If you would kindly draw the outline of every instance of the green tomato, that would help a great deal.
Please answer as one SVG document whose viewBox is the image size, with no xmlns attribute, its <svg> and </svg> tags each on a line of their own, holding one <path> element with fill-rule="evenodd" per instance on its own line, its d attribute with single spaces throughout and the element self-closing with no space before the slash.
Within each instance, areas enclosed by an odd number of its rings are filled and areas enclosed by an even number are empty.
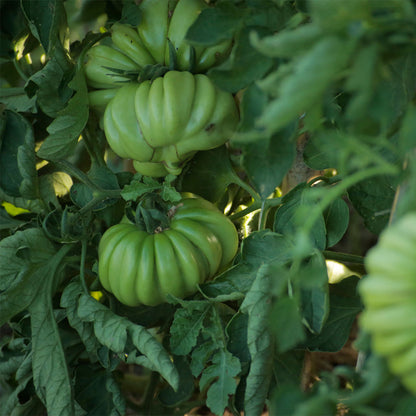
<svg viewBox="0 0 416 416">
<path fill-rule="evenodd" d="M 134 224 L 124 221 L 108 229 L 103 235 L 98 247 L 99 261 L 98 271 L 100 281 L 105 289 L 113 294 L 120 302 L 129 306 L 137 306 L 141 304 L 152 306 L 165 302 L 168 294 L 183 298 L 196 293 L 198 285 L 211 278 L 230 263 L 236 254 L 238 247 L 238 234 L 231 221 L 212 204 L 200 198 L 185 198 L 177 205 L 172 207 L 169 228 L 162 230 L 158 229 L 153 233 L 141 230 Z"/>
<path fill-rule="evenodd" d="M 111 28 L 111 38 L 92 48 L 87 54 L 88 59 L 85 68 L 86 77 L 90 86 L 97 89 L 106 88 L 117 88 L 131 80 L 128 74 L 137 73 L 145 66 L 159 64 L 169 67 L 170 63 L 170 44 L 174 47 L 176 54 L 176 65 L 174 69 L 190 71 L 197 73 L 203 72 L 222 61 L 229 53 L 231 45 L 231 40 L 227 40 L 213 46 L 191 46 L 185 39 L 187 31 L 197 18 L 201 11 L 209 7 L 203 0 L 180 0 L 172 4 L 171 0 L 145 0 L 140 4 L 141 14 L 141 21 L 137 27 L 119 23 L 115 23 Z M 119 71 L 126 71 L 125 76 Z"/>
<path fill-rule="evenodd" d="M 362 297 L 365 309 L 360 318 L 361 327 L 372 335 L 372 346 L 375 352 L 386 357 L 390 370 L 399 377 L 404 385 L 412 392 L 416 394 L 416 213 L 409 213 L 390 226 L 382 233 L 376 246 L 370 250 L 366 258 L 366 266 L 369 274 L 360 282 L 359 291 Z"/>
<path fill-rule="evenodd" d="M 168 173 L 178 175 L 184 162 L 190 159 L 197 151 L 210 149 L 221 145 L 227 141 L 235 130 L 238 122 L 238 110 L 232 94 L 218 89 L 207 76 L 200 74 L 194 75 L 188 72 L 171 71 L 153 81 L 146 81 L 140 84 L 128 84 L 119 90 L 107 106 L 104 116 L 104 128 L 108 143 L 114 152 L 122 158 L 130 158 L 137 162 L 133 165 L 140 174 L 155 176 L 164 176 Z"/>
</svg>

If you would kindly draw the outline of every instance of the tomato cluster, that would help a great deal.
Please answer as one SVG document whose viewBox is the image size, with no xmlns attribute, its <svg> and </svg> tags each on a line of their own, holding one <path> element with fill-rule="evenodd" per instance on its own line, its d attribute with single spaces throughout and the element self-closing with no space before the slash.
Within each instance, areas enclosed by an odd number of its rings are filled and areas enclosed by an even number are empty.
<svg viewBox="0 0 416 416">
<path fill-rule="evenodd" d="M 168 0 L 146 0 L 141 3 L 141 20 L 137 28 L 116 22 L 111 29 L 111 38 L 89 50 L 85 71 L 89 86 L 95 89 L 89 92 L 90 105 L 104 113 L 104 129 L 110 147 L 119 157 L 133 159 L 135 168 L 139 173 L 149 176 L 161 177 L 171 173 L 176 175 L 181 172 L 182 165 L 198 151 L 211 149 L 225 143 L 236 128 L 238 120 L 238 110 L 233 95 L 217 88 L 207 76 L 200 73 L 218 63 L 230 51 L 231 41 L 225 41 L 211 47 L 191 46 L 185 39 L 187 31 L 202 10 L 209 6 L 202 0 L 179 0 L 173 3 Z M 167 73 L 151 80 L 143 80 L 140 70 L 152 66 L 166 66 Z"/>
<path fill-rule="evenodd" d="M 99 245 L 99 278 L 104 288 L 113 294 L 121 302 L 130 306 L 146 305 L 152 306 L 165 302 L 167 293 L 182 298 L 196 292 L 198 284 L 202 283 L 230 263 L 238 249 L 238 235 L 233 223 L 211 203 L 201 198 L 185 198 L 170 210 L 170 223 L 167 229 L 157 229 L 153 232 L 141 230 L 134 224 L 123 222 L 113 226 L 104 233 Z"/>
<path fill-rule="evenodd" d="M 359 289 L 366 309 L 361 316 L 361 326 L 371 334 L 374 351 L 381 355 L 385 356 L 392 372 L 400 377 L 404 385 L 416 394 L 416 213 L 409 213 L 383 232 L 378 243 L 369 253 L 366 258 L 366 265 L 369 275 L 362 280 Z"/>
<path fill-rule="evenodd" d="M 162 177 L 169 174 L 179 175 L 184 164 L 198 151 L 212 149 L 225 143 L 235 131 L 239 118 L 237 105 L 232 94 L 221 90 L 203 72 L 220 61 L 230 51 L 231 41 L 226 41 L 212 47 L 192 46 L 185 41 L 185 35 L 202 10 L 209 6 L 202 0 L 145 0 L 140 4 L 141 20 L 137 27 L 116 23 L 111 28 L 111 36 L 89 51 L 85 72 L 90 88 L 90 105 L 102 112 L 102 123 L 109 146 L 120 157 L 133 160 L 133 165 L 137 172 L 147 176 Z M 195 293 L 198 284 L 213 276 L 230 263 L 236 253 L 238 245 L 237 231 L 231 221 L 212 204 L 200 198 L 186 198 L 170 210 L 169 228 L 142 231 L 136 224 L 125 222 L 115 225 L 104 233 L 99 246 L 99 277 L 103 287 L 123 303 L 130 306 L 142 304 L 151 306 L 166 301 L 167 294 L 182 298 Z M 149 80 L 142 74 L 152 74 Z"/>
<path fill-rule="evenodd" d="M 138 72 L 146 66 L 158 64 L 172 67 L 171 56 L 171 47 L 176 51 L 175 69 L 200 73 L 221 62 L 228 55 L 232 41 L 226 40 L 216 45 L 207 47 L 190 45 L 185 39 L 186 33 L 198 16 L 208 5 L 202 0 L 179 0 L 175 3 L 169 0 L 145 0 L 140 4 L 141 14 L 141 21 L 136 28 L 126 24 L 116 23 L 111 27 L 111 39 L 106 43 L 95 46 L 88 52 L 89 58 L 85 68 L 86 75 L 90 85 L 96 89 L 109 88 L 119 88 L 121 83 L 129 80 L 128 73 Z"/>
</svg>

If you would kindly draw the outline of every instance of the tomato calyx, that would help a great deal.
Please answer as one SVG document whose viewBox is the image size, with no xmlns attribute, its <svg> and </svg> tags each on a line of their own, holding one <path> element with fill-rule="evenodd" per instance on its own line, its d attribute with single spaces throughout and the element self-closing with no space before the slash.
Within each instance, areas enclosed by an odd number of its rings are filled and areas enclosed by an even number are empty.
<svg viewBox="0 0 416 416">
<path fill-rule="evenodd" d="M 123 77 L 125 80 L 118 82 L 122 84 L 133 82 L 143 82 L 148 80 L 152 81 L 157 78 L 162 77 L 169 71 L 179 70 L 177 54 L 179 53 L 175 48 L 172 42 L 168 39 L 169 51 L 169 65 L 167 66 L 160 63 L 146 65 L 142 68 L 134 71 L 108 66 L 103 66 L 101 67 L 111 72 L 106 75 L 113 77 Z M 190 47 L 190 59 L 188 71 L 192 73 L 195 72 L 196 66 L 196 56 L 195 47 Z"/>
<path fill-rule="evenodd" d="M 169 215 L 170 207 L 158 194 L 150 194 L 139 202 L 135 211 L 132 209 L 126 212 L 127 218 L 136 225 L 139 229 L 147 232 L 150 234 L 158 234 L 169 228 L 171 216 Z"/>
</svg>

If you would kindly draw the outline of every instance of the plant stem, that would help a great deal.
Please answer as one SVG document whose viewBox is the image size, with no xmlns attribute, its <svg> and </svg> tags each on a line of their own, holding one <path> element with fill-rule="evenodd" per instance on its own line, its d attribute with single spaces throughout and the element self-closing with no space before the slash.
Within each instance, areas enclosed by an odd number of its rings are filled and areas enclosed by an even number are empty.
<svg viewBox="0 0 416 416">
<path fill-rule="evenodd" d="M 259 215 L 259 219 L 258 230 L 262 230 L 266 228 L 265 227 L 267 219 L 267 215 L 269 210 L 266 204 L 266 200 L 262 200 L 260 213 Z"/>
<path fill-rule="evenodd" d="M 262 204 L 260 200 L 258 201 L 253 202 L 253 204 L 241 211 L 235 213 L 229 216 L 229 219 L 232 221 L 236 220 L 245 216 L 256 210 L 260 209 Z"/>
<path fill-rule="evenodd" d="M 236 174 L 233 175 L 234 179 L 234 183 L 238 185 L 250 194 L 254 201 L 260 201 L 261 198 L 260 197 L 258 193 L 249 185 L 245 182 Z"/>
</svg>

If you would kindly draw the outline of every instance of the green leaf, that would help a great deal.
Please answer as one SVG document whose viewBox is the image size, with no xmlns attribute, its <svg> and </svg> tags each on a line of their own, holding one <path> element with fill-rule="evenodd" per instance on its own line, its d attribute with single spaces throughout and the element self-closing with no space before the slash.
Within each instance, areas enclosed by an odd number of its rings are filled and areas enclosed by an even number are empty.
<svg viewBox="0 0 416 416">
<path fill-rule="evenodd" d="M 313 254 L 308 261 L 303 263 L 296 277 L 299 281 L 301 288 L 301 306 L 304 322 L 312 333 L 319 333 L 321 330 L 328 316 L 329 311 L 328 278 L 326 264 L 321 252 L 317 252 L 314 256 Z"/>
<path fill-rule="evenodd" d="M 346 232 L 348 228 L 349 222 L 349 209 L 347 204 L 344 200 L 339 198 L 332 203 L 325 209 L 323 214 L 324 218 L 326 231 L 327 235 L 326 237 L 327 241 L 326 243 L 326 247 L 331 247 L 338 243 Z"/>
<path fill-rule="evenodd" d="M 114 352 L 120 354 L 127 354 L 131 351 L 126 351 L 127 339 L 141 353 L 146 356 L 152 365 L 166 380 L 175 390 L 178 387 L 179 377 L 176 369 L 167 352 L 159 342 L 142 326 L 133 324 L 124 317 L 120 317 L 88 295 L 82 294 L 79 299 L 78 315 L 84 322 L 93 322 L 95 335 L 100 342 Z"/>
<path fill-rule="evenodd" d="M 281 388 L 286 385 L 300 385 L 302 374 L 304 367 L 305 356 L 305 352 L 300 350 L 290 350 L 282 354 L 275 354 L 274 360 L 273 369 L 278 387 Z"/>
<path fill-rule="evenodd" d="M 161 196 L 164 201 L 174 203 L 179 202 L 182 198 L 181 194 L 180 194 L 172 184 L 176 179 L 176 176 L 170 174 L 165 177 L 163 184 L 162 182 L 162 185 Z"/>
<path fill-rule="evenodd" d="M 34 150 L 35 147 L 32 127 L 26 119 L 19 114 L 6 109 L 2 122 L 5 123 L 1 133 L 0 165 L 2 170 L 0 177 L 0 187 L 8 194 L 15 197 L 23 196 L 28 199 L 35 199 L 38 192 L 36 165 Z"/>
<path fill-rule="evenodd" d="M 384 229 L 389 220 L 395 193 L 395 179 L 388 176 L 377 176 L 363 181 L 348 189 L 348 196 L 354 207 L 362 217 L 367 228 L 373 233 L 378 234 Z"/>
<path fill-rule="evenodd" d="M 257 139 L 257 136 L 262 137 L 261 131 L 256 124 L 256 120 L 262 113 L 268 101 L 267 94 L 254 83 L 245 90 L 242 96 L 240 107 L 240 122 L 237 136 L 233 139 L 237 142 L 243 141 L 247 133 L 257 130 L 260 133 L 254 137 Z"/>
<path fill-rule="evenodd" d="M 392 163 L 396 156 L 390 141 L 383 137 L 376 137 L 369 135 L 353 134 L 337 129 L 327 129 L 316 134 L 306 146 L 305 155 L 306 161 L 312 168 L 317 169 L 335 168 L 337 172 L 343 175 L 349 174 L 358 170 L 362 170 L 370 166 L 383 166 L 390 171 L 392 170 Z"/>
<path fill-rule="evenodd" d="M 260 267 L 252 286 L 246 296 L 241 306 L 241 311 L 248 314 L 247 337 L 247 343 L 251 358 L 250 369 L 246 381 L 246 386 L 244 402 L 245 415 L 249 416 L 253 416 L 261 414 L 268 394 L 268 387 L 271 379 L 273 368 L 274 342 L 271 334 L 268 320 L 272 307 L 272 277 L 270 273 L 269 267 L 266 265 Z"/>
<path fill-rule="evenodd" d="M 345 87 L 346 91 L 354 94 L 347 107 L 346 116 L 347 120 L 355 121 L 357 125 L 362 118 L 367 118 L 366 111 L 370 106 L 378 76 L 374 73 L 379 63 L 378 49 L 378 45 L 372 44 L 359 51 L 352 65 L 348 79 L 346 80 Z"/>
<path fill-rule="evenodd" d="M 36 113 L 35 98 L 29 98 L 23 87 L 16 87 L 14 88 L 2 88 L 0 91 L 0 103 L 5 104 L 8 109 L 13 111 L 20 112 L 29 112 Z"/>
<path fill-rule="evenodd" d="M 175 366 L 178 370 L 179 378 L 179 387 L 175 392 L 170 386 L 160 391 L 158 398 L 165 406 L 176 406 L 181 403 L 185 401 L 190 399 L 194 391 L 195 387 L 194 381 L 190 367 L 190 366 L 186 357 L 178 356 L 174 356 L 173 358 Z"/>
<path fill-rule="evenodd" d="M 374 2 L 358 0 L 352 0 L 347 4 L 341 0 L 311 0 L 309 3 L 310 13 L 315 22 L 328 32 L 333 31 L 337 32 L 341 30 L 346 29 L 351 22 L 369 19 L 371 11 L 371 4 L 377 5 L 378 2 Z"/>
<path fill-rule="evenodd" d="M 350 58 L 354 45 L 338 38 L 329 36 L 321 40 L 297 60 L 292 63 L 293 68 L 288 75 L 276 83 L 275 77 L 272 73 L 269 81 L 265 80 L 259 85 L 263 90 L 272 89 L 279 95 L 269 103 L 259 121 L 259 125 L 265 128 L 270 132 L 275 132 L 295 120 L 299 119 L 300 115 L 309 111 L 312 107 L 321 105 L 323 94 L 333 81 L 338 77 Z"/>
<path fill-rule="evenodd" d="M 244 239 L 242 246 L 241 262 L 236 265 L 217 277 L 214 281 L 200 286 L 203 293 L 208 296 L 213 298 L 218 301 L 232 300 L 241 299 L 250 288 L 257 274 L 258 270 L 264 263 L 268 264 L 272 264 L 276 267 L 288 263 L 292 258 L 292 254 L 293 246 L 289 239 L 285 236 L 273 232 L 269 230 L 261 230 L 263 231 L 254 232 Z"/>
<path fill-rule="evenodd" d="M 276 337 L 277 350 L 280 354 L 293 348 L 305 339 L 305 332 L 302 323 L 302 319 L 298 305 L 294 298 L 284 297 L 277 300 L 272 309 L 272 317 L 271 328 Z"/>
<path fill-rule="evenodd" d="M 214 45 L 224 40 L 231 39 L 236 31 L 241 27 L 246 13 L 246 9 L 237 7 L 230 1 L 225 1 L 220 3 L 215 7 L 207 8 L 203 10 L 195 21 L 188 30 L 185 39 L 194 45 Z"/>
<path fill-rule="evenodd" d="M 406 162 L 406 166 L 403 173 L 404 180 L 400 183 L 396 193 L 394 207 L 394 218 L 398 218 L 402 216 L 406 213 L 414 210 L 416 206 L 416 156 L 415 152 L 409 151 Z"/>
<path fill-rule="evenodd" d="M 140 24 L 141 18 L 141 11 L 139 6 L 132 0 L 126 0 L 123 4 L 122 14 L 121 18 L 119 22 L 123 24 L 127 24 L 136 27 Z"/>
<path fill-rule="evenodd" d="M 305 53 L 305 51 L 313 46 L 324 34 L 321 28 L 314 24 L 307 24 L 294 29 L 278 31 L 280 32 L 269 36 L 265 36 L 261 40 L 256 33 L 251 33 L 251 40 L 254 47 L 263 54 L 270 57 L 279 57 L 290 58 L 300 54 L 300 52 Z"/>
<path fill-rule="evenodd" d="M 9 215 L 6 210 L 3 206 L 0 206 L 0 230 L 6 230 L 12 228 L 16 228 L 24 224 L 25 224 L 25 222 L 14 218 Z"/>
<path fill-rule="evenodd" d="M 53 48 L 57 48 L 61 45 L 60 36 L 62 30 L 66 23 L 65 9 L 63 3 L 58 0 L 21 0 L 21 6 L 27 20 L 32 33 L 41 43 L 47 54 L 51 53 Z"/>
<path fill-rule="evenodd" d="M 400 122 L 403 115 L 406 111 L 408 103 L 414 99 L 416 87 L 416 80 L 413 73 L 413 69 L 416 64 L 416 52 L 413 47 L 405 54 L 400 55 L 395 59 L 384 63 L 386 76 L 381 79 L 373 96 L 373 100 L 368 107 L 368 117 L 376 122 L 382 134 L 390 135 L 392 130 L 396 129 L 396 124 Z"/>
<path fill-rule="evenodd" d="M 32 228 L 22 231 L 15 232 L 15 234 L 0 241 L 0 258 L 2 266 L 0 269 L 0 288 L 3 292 L 0 293 L 0 302 L 2 306 L 2 312 L 0 322 L 0 326 L 5 323 L 14 316 L 27 308 L 36 298 L 44 283 L 45 275 L 47 276 L 48 266 L 52 256 L 55 254 L 55 250 L 50 241 L 46 238 L 41 230 Z"/>
<path fill-rule="evenodd" d="M 126 184 L 123 188 L 121 192 L 121 196 L 127 201 L 131 200 L 134 201 L 147 193 L 149 193 L 160 190 L 162 186 L 161 186 L 160 182 L 153 178 L 149 177 L 144 177 L 140 174 L 136 174 L 133 178 L 130 184 Z"/>
<path fill-rule="evenodd" d="M 101 166 L 93 163 L 87 174 L 88 178 L 98 187 L 104 190 L 116 190 L 120 189 L 117 177 L 107 166 Z M 72 200 L 77 206 L 82 207 L 93 201 L 96 191 L 96 190 L 83 183 L 76 183 L 71 187 L 70 194 Z M 93 210 L 97 211 L 101 210 L 109 206 L 113 205 L 117 202 L 117 198 L 109 198 L 93 206 Z"/>
<path fill-rule="evenodd" d="M 236 38 L 234 47 L 230 56 L 225 62 L 218 66 L 210 69 L 208 72 L 209 77 L 222 89 L 234 93 L 248 86 L 256 80 L 260 79 L 269 71 L 273 64 L 273 60 L 261 54 L 253 48 L 250 42 L 250 31 L 254 30 L 261 35 L 270 32 L 261 28 L 248 27 L 241 31 Z"/>
<path fill-rule="evenodd" d="M 209 336 L 204 334 L 201 338 L 203 339 L 199 343 L 193 350 L 191 354 L 191 369 L 193 376 L 198 377 L 203 370 L 206 363 L 210 358 L 218 345 L 216 345 L 219 340 L 211 340 Z"/>
<path fill-rule="evenodd" d="M 89 364 L 81 364 L 76 369 L 75 382 L 74 390 L 76 399 L 87 412 L 88 416 L 107 416 L 124 415 L 126 408 L 124 398 L 121 393 L 120 388 L 110 373 L 96 366 Z"/>
<path fill-rule="evenodd" d="M 330 307 L 328 317 L 320 333 L 314 334 L 309 334 L 305 342 L 304 347 L 312 351 L 318 351 L 335 352 L 340 350 L 344 345 L 348 339 L 351 327 L 362 308 L 361 300 L 356 290 L 356 287 L 359 280 L 356 276 L 352 276 L 344 279 L 339 283 L 329 285 L 329 301 Z"/>
<path fill-rule="evenodd" d="M 240 363 L 238 359 L 225 349 L 221 349 L 216 352 L 212 358 L 210 366 L 204 370 L 200 379 L 200 387 L 202 391 L 209 386 L 207 394 L 206 404 L 214 414 L 219 415 L 223 414 L 226 407 L 227 407 L 230 395 L 234 394 L 236 389 L 236 380 L 235 378 L 239 373 L 241 369 Z"/>
<path fill-rule="evenodd" d="M 291 167 L 296 154 L 296 144 L 293 140 L 295 130 L 293 125 L 269 138 L 258 140 L 254 143 L 242 145 L 243 155 L 242 163 L 248 175 L 249 179 L 259 194 L 264 199 L 271 195 L 281 183 L 284 177 Z"/>
<path fill-rule="evenodd" d="M 257 268 L 252 266 L 251 264 L 243 263 L 239 263 L 218 276 L 214 281 L 201 285 L 201 289 L 205 296 L 215 299 L 216 301 L 223 302 L 231 300 L 238 300 L 244 298 L 245 294 L 249 289 L 254 279 Z"/>
<path fill-rule="evenodd" d="M 399 136 L 399 147 L 402 155 L 404 155 L 415 147 L 416 127 L 416 105 L 413 103 L 409 103 L 401 125 Z"/>
<path fill-rule="evenodd" d="M 302 183 L 292 190 L 284 197 L 282 205 L 276 210 L 274 225 L 274 231 L 290 237 L 295 235 L 297 230 L 299 230 L 302 226 L 305 218 L 302 214 L 310 210 L 314 203 L 309 198 L 310 189 L 306 184 Z M 311 237 L 315 246 L 322 251 L 326 246 L 326 231 L 324 217 L 321 215 L 314 225 L 311 231 Z"/>
<path fill-rule="evenodd" d="M 74 92 L 67 85 L 70 79 L 73 67 L 69 64 L 65 55 L 61 56 L 53 56 L 40 71 L 36 72 L 30 77 L 25 86 L 25 90 L 29 98 L 36 96 L 36 103 L 46 115 L 53 118 L 57 117 L 58 113 L 63 110 L 66 104 Z"/>
<path fill-rule="evenodd" d="M 76 330 L 82 341 L 85 346 L 87 352 L 93 357 L 97 357 L 97 352 L 101 346 L 94 334 L 93 323 L 83 321 L 77 314 L 78 304 L 78 300 L 83 291 L 80 281 L 73 281 L 65 287 L 61 297 L 60 306 L 66 309 L 66 313 L 69 324 Z"/>
<path fill-rule="evenodd" d="M 13 392 L 12 392 L 1 401 L 0 415 L 3 416 L 21 416 L 19 415 L 29 416 L 40 410 L 36 408 L 37 403 L 33 399 L 23 404 L 20 403 L 19 397 L 25 394 L 25 390 L 30 386 L 32 380 L 32 376 L 31 374 L 22 379 Z"/>
<path fill-rule="evenodd" d="M 271 414 L 293 415 L 296 414 L 296 409 L 299 404 L 304 400 L 305 396 L 299 387 L 298 383 L 289 383 L 278 386 L 270 402 L 270 411 L 274 413 Z"/>
<path fill-rule="evenodd" d="M 49 135 L 43 143 L 37 153 L 39 157 L 52 160 L 61 159 L 65 158 L 73 153 L 77 144 L 79 137 L 87 123 L 89 115 L 89 110 L 88 91 L 83 71 L 80 70 L 75 73 L 74 77 L 68 85 L 75 92 L 64 109 L 58 112 L 57 117 L 47 128 Z"/>
<path fill-rule="evenodd" d="M 29 307 L 31 323 L 32 343 L 32 363 L 34 384 L 37 394 L 41 399 L 50 415 L 65 416 L 73 416 L 75 412 L 72 387 L 63 347 L 54 313 L 52 302 L 52 296 L 59 276 L 58 269 L 62 257 L 68 249 L 64 246 L 49 262 L 45 268 L 42 288 Z"/>
<path fill-rule="evenodd" d="M 227 349 L 227 340 L 224 331 L 220 307 L 211 303 L 210 312 L 205 322 L 205 327 L 202 335 L 199 339 L 199 345 L 192 352 L 192 357 L 191 366 L 192 374 L 196 377 L 202 373 L 200 380 L 200 391 L 207 390 L 207 399 L 206 403 L 213 413 L 218 415 L 223 414 L 224 410 L 228 403 L 230 395 L 235 393 L 237 384 L 235 377 L 241 372 L 241 366 L 238 358 L 232 355 Z"/>
<path fill-rule="evenodd" d="M 167 202 L 178 202 L 182 198 L 179 192 L 178 193 L 173 185 L 172 187 L 172 183 L 177 177 L 172 175 L 167 175 L 162 183 L 157 180 L 157 179 L 139 174 L 135 174 L 130 183 L 124 186 L 121 192 L 121 196 L 127 201 L 134 201 L 146 194 L 150 194 L 155 192 L 159 192 L 163 200 Z"/>
<path fill-rule="evenodd" d="M 211 150 L 198 152 L 194 158 L 187 164 L 180 178 L 179 187 L 182 192 L 189 192 L 194 193 L 214 203 L 220 200 L 228 186 L 238 180 L 231 164 L 228 152 L 226 146 L 222 146 Z"/>
<path fill-rule="evenodd" d="M 233 316 L 227 325 L 226 329 L 226 333 L 228 338 L 227 349 L 235 356 L 239 359 L 242 366 L 243 373 L 248 372 L 248 369 L 251 358 L 249 348 L 247 343 L 247 339 L 248 315 L 243 313 L 239 311 Z"/>
<path fill-rule="evenodd" d="M 170 346 L 173 353 L 177 355 L 188 355 L 196 344 L 198 336 L 204 325 L 204 321 L 211 308 L 210 304 L 206 302 L 196 302 L 184 302 L 181 308 L 175 312 L 174 319 L 170 329 L 171 336 L 170 341 Z"/>
</svg>

